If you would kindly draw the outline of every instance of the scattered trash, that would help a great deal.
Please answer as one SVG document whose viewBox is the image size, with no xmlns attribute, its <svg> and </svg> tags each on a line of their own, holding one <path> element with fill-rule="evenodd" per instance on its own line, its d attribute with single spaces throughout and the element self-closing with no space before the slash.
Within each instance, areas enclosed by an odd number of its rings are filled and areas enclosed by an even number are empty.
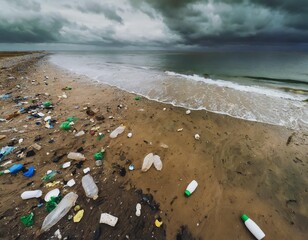
<svg viewBox="0 0 308 240">
<path fill-rule="evenodd" d="M 141 204 L 139 203 L 137 203 L 136 208 L 136 213 L 135 213 L 137 217 L 138 215 L 138 218 L 141 214 Z"/>
<path fill-rule="evenodd" d="M 162 143 L 161 142 L 160 147 L 167 149 L 170 147 L 166 144 Z"/>
<path fill-rule="evenodd" d="M 86 173 L 90 172 L 90 168 L 88 167 L 84 169 L 83 170 L 84 174 L 88 174 Z"/>
<path fill-rule="evenodd" d="M 81 209 L 80 205 L 76 205 L 74 208 L 75 213 L 76 212 L 80 210 Z"/>
<path fill-rule="evenodd" d="M 177 132 L 182 132 L 183 130 L 183 128 L 179 128 L 178 130 L 177 128 Z"/>
<path fill-rule="evenodd" d="M 188 116 L 191 112 L 191 110 L 187 110 L 186 113 Z"/>
<path fill-rule="evenodd" d="M 80 222 L 80 221 L 82 218 L 84 214 L 84 210 L 79 210 L 73 218 L 73 222 Z"/>
<path fill-rule="evenodd" d="M 42 180 L 46 181 L 46 182 L 51 180 L 51 179 L 58 173 L 54 170 L 50 172 L 45 175 L 42 179 Z"/>
<path fill-rule="evenodd" d="M 184 195 L 188 197 L 195 191 L 198 186 L 198 185 L 197 181 L 193 180 L 187 187 L 185 191 L 184 190 Z"/>
<path fill-rule="evenodd" d="M 258 225 L 245 214 L 244 213 L 241 217 L 244 222 L 244 223 L 248 229 L 255 237 L 256 238 L 259 240 L 263 239 L 265 236 L 264 232 L 261 229 Z"/>
<path fill-rule="evenodd" d="M 76 183 L 74 179 L 70 179 L 67 183 L 66 185 L 70 187 L 74 186 Z"/>
<path fill-rule="evenodd" d="M 26 157 L 31 157 L 37 154 L 35 152 L 34 150 L 30 150 L 26 153 Z"/>
<path fill-rule="evenodd" d="M 65 162 L 62 166 L 63 169 L 67 168 L 71 166 L 71 162 Z"/>
<path fill-rule="evenodd" d="M 79 137 L 85 134 L 86 133 L 82 130 L 83 131 L 79 131 L 79 132 L 75 134 L 75 137 Z"/>
<path fill-rule="evenodd" d="M 114 216 L 107 213 L 102 213 L 100 219 L 100 223 L 103 223 L 113 227 L 115 226 L 118 220 L 118 218 Z"/>
<path fill-rule="evenodd" d="M 127 134 L 127 137 L 130 138 L 134 135 L 130 132 L 130 133 Z"/>
<path fill-rule="evenodd" d="M 53 211 L 48 214 L 44 220 L 43 224 L 42 225 L 41 231 L 45 231 L 49 229 L 57 223 L 60 219 L 66 215 L 71 208 L 72 207 L 74 206 L 76 201 L 78 197 L 78 195 L 72 192 L 71 192 L 66 195 L 65 196 Z"/>
<path fill-rule="evenodd" d="M 36 143 L 35 142 L 32 146 L 33 148 L 39 151 L 39 149 L 40 151 L 42 147 L 38 144 Z"/>
<path fill-rule="evenodd" d="M 159 228 L 160 228 L 163 223 L 161 218 L 160 217 L 156 219 L 155 222 L 155 226 Z"/>
<path fill-rule="evenodd" d="M 119 134 L 123 133 L 126 127 L 122 124 L 121 125 L 112 132 L 111 131 L 110 138 L 116 138 Z"/>
<path fill-rule="evenodd" d="M 81 153 L 75 152 L 70 152 L 67 156 L 67 158 L 74 160 L 78 160 L 76 161 L 82 160 L 82 161 L 86 160 L 85 156 Z"/>
<path fill-rule="evenodd" d="M 70 130 L 71 126 L 71 122 L 65 121 L 66 122 L 62 122 L 60 126 L 60 129 L 65 130 Z"/>
<path fill-rule="evenodd" d="M 52 103 L 49 101 L 47 101 L 43 103 L 44 108 L 48 109 L 51 108 L 52 108 Z"/>
<path fill-rule="evenodd" d="M 60 191 L 57 187 L 56 189 L 54 189 L 50 191 L 45 195 L 44 199 L 47 203 L 48 202 L 51 200 L 51 197 L 58 197 L 60 193 Z"/>
<path fill-rule="evenodd" d="M 4 147 L 2 147 L 0 151 L 0 163 L 4 158 L 4 157 L 12 152 L 15 148 L 16 147 L 6 146 Z"/>
<path fill-rule="evenodd" d="M 134 164 L 130 164 L 128 168 L 130 171 L 133 171 L 135 168 Z"/>
<path fill-rule="evenodd" d="M 4 95 L 0 95 L 0 100 L 6 100 L 10 98 L 11 98 L 11 94 L 2 94 Z"/>
<path fill-rule="evenodd" d="M 54 182 L 50 182 L 46 184 L 46 187 L 53 187 L 61 183 L 59 182 L 61 181 L 52 181 Z"/>
<path fill-rule="evenodd" d="M 62 239 L 62 236 L 60 232 L 60 229 L 57 229 L 54 234 L 54 237 L 60 239 Z"/>
<path fill-rule="evenodd" d="M 199 134 L 195 134 L 194 138 L 197 140 L 201 139 L 200 138 L 200 135 Z"/>
<path fill-rule="evenodd" d="M 20 218 L 20 221 L 27 227 L 29 227 L 33 225 L 34 223 L 34 213 L 31 212 L 29 215 L 25 215 Z"/>
<path fill-rule="evenodd" d="M 34 198 L 38 198 L 42 196 L 42 191 L 40 190 L 35 190 L 31 191 L 26 191 L 21 194 L 21 198 L 24 200 Z"/>
<path fill-rule="evenodd" d="M 34 166 L 30 166 L 27 170 L 27 171 L 23 173 L 23 177 L 24 176 L 29 178 L 33 176 L 35 172 L 35 170 Z"/>
<path fill-rule="evenodd" d="M 98 188 L 93 179 L 91 175 L 90 176 L 89 174 L 82 177 L 82 185 L 84 189 L 86 196 L 95 200 L 98 198 Z"/>
<path fill-rule="evenodd" d="M 61 196 L 53 197 L 54 196 L 50 197 L 49 201 L 46 202 L 46 209 L 48 213 L 49 213 L 55 209 L 61 200 L 62 198 Z"/>
<path fill-rule="evenodd" d="M 105 135 L 101 133 L 99 133 L 97 139 L 98 141 L 99 139 L 99 141 L 105 137 Z"/>
<path fill-rule="evenodd" d="M 95 163 L 96 166 L 101 166 L 103 163 L 103 161 L 101 160 L 96 160 Z"/>
<path fill-rule="evenodd" d="M 24 139 L 22 138 L 18 140 L 18 143 L 21 144 L 22 143 Z"/>
<path fill-rule="evenodd" d="M 9 168 L 8 169 L 12 175 L 13 174 L 14 174 L 21 170 L 23 168 L 23 164 L 15 164 Z"/>
</svg>

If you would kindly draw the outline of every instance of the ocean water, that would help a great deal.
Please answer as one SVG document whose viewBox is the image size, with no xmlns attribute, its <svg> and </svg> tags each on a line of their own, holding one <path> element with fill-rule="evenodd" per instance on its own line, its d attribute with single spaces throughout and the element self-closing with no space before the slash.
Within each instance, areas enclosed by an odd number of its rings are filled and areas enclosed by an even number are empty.
<svg viewBox="0 0 308 240">
<path fill-rule="evenodd" d="M 251 51 L 241 52 L 177 52 L 155 51 L 101 51 L 97 52 L 75 51 L 73 52 L 56 52 L 50 56 L 50 61 L 60 67 L 78 74 L 84 75 L 95 81 L 115 86 L 126 91 L 135 93 L 154 100 L 197 110 L 203 109 L 222 114 L 226 114 L 236 118 L 284 126 L 293 129 L 308 130 L 308 100 L 308 52 L 255 52 Z"/>
</svg>

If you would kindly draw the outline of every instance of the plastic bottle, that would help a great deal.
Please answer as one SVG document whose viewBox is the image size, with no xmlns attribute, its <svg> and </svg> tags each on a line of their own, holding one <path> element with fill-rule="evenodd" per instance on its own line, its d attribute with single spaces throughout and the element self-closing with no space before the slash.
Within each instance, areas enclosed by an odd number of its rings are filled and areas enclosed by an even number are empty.
<svg viewBox="0 0 308 240">
<path fill-rule="evenodd" d="M 21 198 L 25 200 L 28 199 L 34 198 L 38 198 L 42 196 L 42 191 L 40 190 L 34 190 L 32 191 L 26 191 L 21 194 Z"/>
<path fill-rule="evenodd" d="M 120 134 L 124 132 L 125 128 L 125 127 L 123 124 L 118 127 L 112 132 L 111 131 L 110 138 L 115 138 Z"/>
<path fill-rule="evenodd" d="M 98 188 L 93 179 L 91 175 L 90 176 L 89 174 L 82 177 L 82 185 L 86 194 L 87 197 L 92 198 L 94 200 L 98 198 Z"/>
<path fill-rule="evenodd" d="M 258 225 L 245 214 L 244 213 L 241 217 L 249 231 L 254 235 L 256 239 L 260 240 L 264 238 L 265 236 L 264 232 L 261 229 Z"/>
<path fill-rule="evenodd" d="M 67 158 L 75 160 L 84 160 L 86 159 L 84 155 L 81 153 L 74 152 L 70 152 L 67 156 Z"/>
<path fill-rule="evenodd" d="M 193 180 L 187 187 L 184 193 L 186 197 L 187 195 L 187 197 L 189 196 L 194 192 L 198 185 L 197 181 Z"/>
<path fill-rule="evenodd" d="M 76 193 L 70 192 L 64 197 L 54 210 L 49 213 L 44 220 L 43 224 L 42 225 L 41 231 L 45 231 L 49 229 L 57 223 L 60 219 L 66 215 L 71 208 L 72 207 L 74 206 L 78 196 Z"/>
</svg>

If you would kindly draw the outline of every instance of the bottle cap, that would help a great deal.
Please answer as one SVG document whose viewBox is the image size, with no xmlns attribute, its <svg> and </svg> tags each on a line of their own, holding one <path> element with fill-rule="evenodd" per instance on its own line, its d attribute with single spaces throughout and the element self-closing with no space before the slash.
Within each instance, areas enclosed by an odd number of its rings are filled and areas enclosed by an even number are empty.
<svg viewBox="0 0 308 240">
<path fill-rule="evenodd" d="M 191 193 L 187 190 L 184 191 L 185 196 L 187 196 L 187 197 L 191 195 Z"/>
<path fill-rule="evenodd" d="M 244 222 L 248 220 L 250 218 L 245 214 L 244 213 L 241 217 L 241 218 Z"/>
</svg>

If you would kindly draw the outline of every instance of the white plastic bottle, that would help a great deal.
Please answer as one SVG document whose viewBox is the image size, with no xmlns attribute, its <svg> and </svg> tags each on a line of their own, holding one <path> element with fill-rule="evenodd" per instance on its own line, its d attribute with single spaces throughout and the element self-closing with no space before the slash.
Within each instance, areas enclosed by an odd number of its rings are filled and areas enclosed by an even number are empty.
<svg viewBox="0 0 308 240">
<path fill-rule="evenodd" d="M 187 187 L 185 191 L 184 192 L 185 196 L 189 197 L 195 190 L 197 188 L 198 184 L 196 180 L 193 180 Z"/>
<path fill-rule="evenodd" d="M 86 159 L 84 155 L 81 153 L 74 152 L 70 152 L 67 156 L 67 158 L 74 160 L 84 160 Z"/>
<path fill-rule="evenodd" d="M 82 177 L 82 185 L 83 187 L 87 197 L 92 198 L 94 200 L 98 198 L 98 188 L 93 179 L 91 175 L 90 176 L 89 174 Z"/>
<path fill-rule="evenodd" d="M 42 225 L 41 231 L 46 231 L 56 224 L 59 220 L 67 214 L 71 208 L 72 207 L 74 206 L 78 196 L 76 193 L 71 192 L 66 195 L 65 196 L 53 211 L 52 211 L 46 216 Z"/>
<path fill-rule="evenodd" d="M 42 191 L 40 190 L 35 190 L 31 191 L 26 191 L 21 194 L 21 198 L 25 200 L 25 199 L 38 198 L 42 196 Z"/>
<path fill-rule="evenodd" d="M 242 217 L 241 217 L 249 231 L 254 235 L 256 239 L 260 240 L 264 238 L 265 236 L 264 232 L 261 229 L 258 225 L 245 214 L 243 214 Z"/>
<path fill-rule="evenodd" d="M 115 130 L 111 132 L 110 137 L 111 138 L 116 138 L 119 134 L 123 133 L 126 127 L 122 124 L 123 125 L 121 125 L 115 129 Z"/>
</svg>

